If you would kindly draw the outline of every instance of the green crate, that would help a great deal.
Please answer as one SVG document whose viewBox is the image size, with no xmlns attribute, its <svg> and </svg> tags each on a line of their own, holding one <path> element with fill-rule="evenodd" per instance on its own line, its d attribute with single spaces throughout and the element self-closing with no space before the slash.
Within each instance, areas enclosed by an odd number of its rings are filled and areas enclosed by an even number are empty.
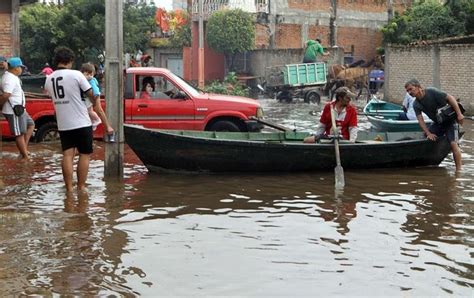
<svg viewBox="0 0 474 298">
<path fill-rule="evenodd" d="M 322 85 L 326 84 L 327 72 L 327 68 L 325 63 L 319 62 L 321 63 L 315 63 L 293 64 L 285 65 L 284 72 L 284 81 L 285 85 L 295 86 L 316 85 Z"/>
</svg>

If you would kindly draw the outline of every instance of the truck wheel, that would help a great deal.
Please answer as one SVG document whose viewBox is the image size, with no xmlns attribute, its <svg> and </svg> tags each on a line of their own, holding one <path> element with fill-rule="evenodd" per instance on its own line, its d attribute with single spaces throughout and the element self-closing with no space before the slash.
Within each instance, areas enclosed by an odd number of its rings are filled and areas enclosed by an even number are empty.
<svg viewBox="0 0 474 298">
<path fill-rule="evenodd" d="M 292 97 L 290 93 L 291 92 L 285 91 L 281 91 L 276 94 L 276 99 L 280 102 L 285 102 L 289 103 L 292 102 Z"/>
<path fill-rule="evenodd" d="M 37 143 L 42 142 L 51 142 L 58 141 L 60 140 L 59 135 L 57 124 L 54 122 L 47 122 L 39 127 L 36 131 L 35 136 L 35 140 Z"/>
<path fill-rule="evenodd" d="M 311 90 L 306 93 L 304 100 L 305 103 L 313 103 L 320 104 L 321 97 L 319 93 L 318 92 L 314 90 Z"/>
<path fill-rule="evenodd" d="M 227 120 L 219 120 L 211 125 L 209 131 L 215 131 L 234 132 L 238 132 L 242 131 L 237 124 L 231 121 Z"/>
</svg>

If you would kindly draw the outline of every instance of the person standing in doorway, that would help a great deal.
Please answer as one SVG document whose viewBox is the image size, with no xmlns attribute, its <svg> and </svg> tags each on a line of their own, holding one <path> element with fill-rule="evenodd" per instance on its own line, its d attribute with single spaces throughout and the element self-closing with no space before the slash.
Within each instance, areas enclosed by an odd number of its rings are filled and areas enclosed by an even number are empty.
<svg viewBox="0 0 474 298">
<path fill-rule="evenodd" d="M 85 93 L 91 101 L 95 110 L 104 124 L 105 131 L 111 135 L 113 131 L 97 97 L 94 97 L 91 86 L 85 77 L 80 71 L 71 69 L 75 58 L 74 52 L 70 49 L 66 47 L 60 47 L 55 50 L 54 62 L 57 68 L 47 79 L 44 87 L 52 98 L 54 104 L 63 154 L 62 165 L 62 171 L 67 193 L 73 191 L 73 173 L 74 159 L 76 148 L 79 153 L 79 160 L 77 166 L 77 189 L 81 191 L 85 190 L 87 177 L 89 168 L 90 155 L 93 151 L 93 134 L 92 123 L 86 106 L 81 97 L 81 92 Z"/>
<path fill-rule="evenodd" d="M 3 104 L 2 111 L 8 122 L 11 133 L 15 136 L 16 145 L 20 153 L 22 159 L 29 159 L 28 145 L 34 129 L 34 122 L 27 112 L 25 108 L 26 103 L 24 94 L 19 77 L 21 75 L 23 65 L 22 60 L 18 57 L 13 57 L 8 60 L 8 69 L 4 74 L 1 81 L 1 88 L 4 92 L 0 96 L 0 105 Z"/>
</svg>

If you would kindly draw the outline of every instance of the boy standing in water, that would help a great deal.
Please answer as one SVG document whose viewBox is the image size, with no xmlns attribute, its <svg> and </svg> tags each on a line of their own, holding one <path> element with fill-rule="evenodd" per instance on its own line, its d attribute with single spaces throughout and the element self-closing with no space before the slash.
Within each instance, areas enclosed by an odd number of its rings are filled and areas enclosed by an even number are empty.
<svg viewBox="0 0 474 298">
<path fill-rule="evenodd" d="M 79 71 L 71 69 L 75 58 L 74 52 L 70 49 L 66 47 L 60 47 L 55 50 L 54 61 L 58 68 L 46 80 L 45 87 L 53 101 L 56 113 L 58 127 L 63 154 L 62 165 L 62 171 L 67 193 L 73 191 L 73 179 L 74 157 L 77 149 L 79 153 L 79 159 L 77 167 L 77 189 L 81 191 L 85 190 L 87 177 L 89 168 L 90 155 L 93 151 L 93 133 L 91 120 L 86 107 L 81 97 L 81 92 L 85 93 L 91 100 L 94 108 L 104 124 L 104 129 L 107 134 L 113 134 L 113 130 L 100 104 L 99 100 L 93 95 L 91 86 L 83 74 Z"/>
</svg>

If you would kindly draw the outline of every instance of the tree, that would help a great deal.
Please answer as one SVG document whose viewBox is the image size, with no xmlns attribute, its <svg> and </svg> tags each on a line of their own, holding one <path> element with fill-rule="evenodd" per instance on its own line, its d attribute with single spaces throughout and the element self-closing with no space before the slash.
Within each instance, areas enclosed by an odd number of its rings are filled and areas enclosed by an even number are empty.
<svg viewBox="0 0 474 298">
<path fill-rule="evenodd" d="M 58 35 L 59 28 L 57 24 L 58 17 L 60 12 L 57 6 L 53 5 L 27 5 L 20 12 L 20 20 L 21 24 L 20 29 L 20 36 L 21 38 L 20 49 L 24 63 L 29 67 L 30 71 L 35 70 L 40 70 L 46 62 L 52 63 L 51 59 L 53 55 L 53 50 L 58 44 Z"/>
<path fill-rule="evenodd" d="M 70 47 L 77 54 L 76 66 L 85 61 L 98 62 L 98 55 L 104 51 L 105 47 L 105 0 L 68 0 L 61 6 L 39 3 L 23 6 L 20 12 L 20 31 L 22 56 L 30 68 L 38 72 L 45 62 L 51 62 L 55 48 L 60 45 Z M 138 4 L 140 5 L 126 4 L 124 8 L 124 51 L 133 52 L 139 49 L 143 51 L 147 48 L 150 34 L 155 28 L 154 14 L 156 8 L 152 5 Z"/>
<path fill-rule="evenodd" d="M 464 24 L 465 30 L 465 34 L 474 34 L 474 1 L 470 0 L 446 0 L 445 6 L 449 9 L 452 16 L 456 19 Z"/>
<path fill-rule="evenodd" d="M 414 41 L 435 39 L 466 34 L 466 30 L 468 22 L 465 18 L 467 14 L 463 13 L 459 13 L 459 9 L 455 14 L 449 6 L 440 4 L 437 0 L 420 0 L 414 4 L 411 8 L 407 9 L 402 15 L 396 13 L 394 18 L 390 20 L 388 24 L 381 29 L 383 36 L 384 42 L 403 44 L 407 44 Z M 465 7 L 469 7 L 468 0 L 459 0 L 462 1 L 467 1 Z M 457 13 L 460 17 L 455 17 Z M 461 3 L 455 1 L 457 4 Z"/>
<path fill-rule="evenodd" d="M 155 31 L 156 27 L 155 20 L 155 15 L 156 7 L 153 5 L 146 5 L 142 4 L 138 5 L 126 4 L 124 10 L 124 21 L 123 25 L 124 35 L 124 51 L 127 52 L 132 53 L 138 50 L 145 51 L 148 46 L 151 32 Z"/>
<path fill-rule="evenodd" d="M 229 69 L 233 70 L 234 59 L 236 54 L 245 52 L 252 49 L 254 45 L 255 31 L 255 25 L 250 14 L 238 9 L 234 10 L 226 10 L 213 13 L 208 19 L 206 39 L 209 46 L 211 48 L 217 52 L 222 53 L 226 56 L 226 59 L 230 59 Z"/>
</svg>

